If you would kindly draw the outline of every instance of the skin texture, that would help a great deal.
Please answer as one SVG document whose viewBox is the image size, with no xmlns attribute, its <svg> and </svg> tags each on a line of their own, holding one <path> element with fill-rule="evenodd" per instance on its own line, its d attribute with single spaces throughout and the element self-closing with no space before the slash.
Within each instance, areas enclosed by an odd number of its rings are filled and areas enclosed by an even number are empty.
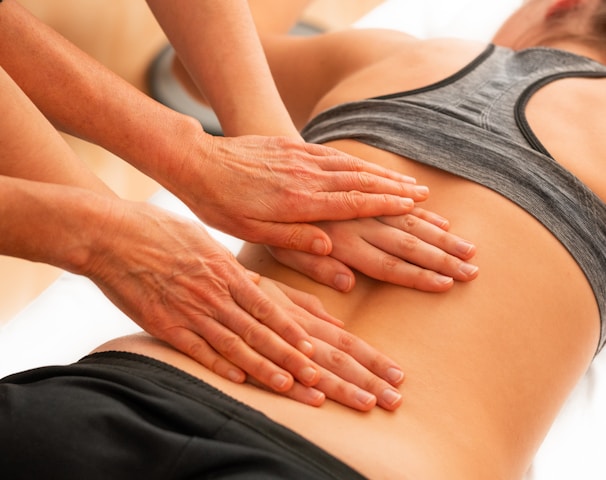
<svg viewBox="0 0 606 480">
<path fill-rule="evenodd" d="M 134 351 L 164 360 L 193 374 L 296 431 L 371 478 L 438 479 L 521 479 L 541 442 L 570 391 L 588 367 L 595 352 L 599 334 L 599 314 L 594 295 L 582 271 L 563 246 L 530 215 L 491 190 L 404 158 L 344 139 L 330 146 L 414 176 L 433 190 L 425 206 L 448 217 L 454 232 L 477 243 L 478 252 L 474 260 L 483 272 L 474 282 L 458 283 L 440 296 L 385 283 L 358 273 L 355 288 L 345 296 L 277 263 L 263 247 L 249 244 L 238 257 L 246 267 L 319 297 L 330 313 L 344 320 L 347 329 L 402 364 L 407 378 L 399 388 L 404 397 L 401 407 L 391 413 L 377 408 L 365 415 L 329 401 L 316 410 L 250 385 L 232 385 L 159 342 L 140 336 L 117 340 L 100 348 Z M 311 39 L 265 38 L 266 53 L 285 102 L 301 118 L 346 101 L 421 87 L 445 78 L 473 60 L 486 46 L 467 41 L 443 40 L 421 41 L 399 33 L 351 31 Z M 604 123 L 599 121 L 606 106 L 605 80 L 568 78 L 546 85 L 531 98 L 526 111 L 531 128 L 555 159 L 589 185 L 602 199 L 606 198 L 606 181 L 600 173 L 605 168 Z M 587 55 L 604 63 L 604 52 L 560 35 L 561 42 L 553 37 L 553 11 L 568 15 L 575 30 L 594 2 L 583 2 L 571 10 L 569 2 L 537 0 L 526 2 L 497 35 L 494 41 L 519 48 L 544 45 Z M 284 296 L 265 278 L 259 285 L 277 301 Z"/>
<path fill-rule="evenodd" d="M 150 3 L 172 37 L 175 26 L 167 16 L 187 25 L 181 32 L 193 32 L 189 21 L 202 22 L 210 39 L 227 23 L 234 41 L 229 43 L 232 59 L 216 58 L 192 73 L 216 107 L 249 132 L 239 138 L 218 138 L 206 134 L 197 121 L 162 106 L 116 76 L 38 20 L 13 0 L 0 3 L 0 98 L 3 108 L 0 133 L 1 254 L 47 263 L 88 277 L 138 325 L 225 377 L 240 383 L 249 377 L 277 391 L 287 391 L 296 379 L 311 387 L 320 380 L 319 366 L 308 357 L 313 353 L 312 337 L 300 326 L 301 317 L 324 325 L 327 317 L 309 301 L 293 296 L 289 306 L 276 306 L 256 284 L 258 277 L 244 268 L 197 223 L 188 222 L 147 205 L 121 201 L 76 158 L 54 128 L 101 145 L 152 177 L 181 198 L 201 219 L 233 235 L 285 249 L 310 252 L 314 262 L 332 251 L 331 236 L 310 222 L 367 216 L 408 214 L 428 192 L 407 176 L 318 145 L 306 145 L 294 132 L 268 71 L 258 40 L 251 43 L 255 30 L 244 4 L 236 1 L 174 2 L 168 12 L 159 1 Z M 438 291 L 452 287 L 454 276 L 469 281 L 475 276 L 457 273 L 459 264 L 470 257 L 444 251 L 456 238 L 445 235 L 421 244 L 446 261 L 432 260 L 421 270 L 426 280 L 417 286 Z M 236 112 L 231 103 L 233 90 L 254 99 L 254 110 L 265 110 L 286 126 L 272 137 L 241 119 L 251 118 L 246 110 Z M 387 389 L 385 365 L 397 366 L 376 351 L 375 381 Z M 239 75 L 258 71 L 253 95 L 233 83 Z M 333 285 L 347 291 L 353 284 L 353 274 L 347 269 L 345 281 L 332 280 Z M 188 38 L 183 38 L 183 55 L 187 60 Z M 415 271 L 401 273 L 407 279 L 419 274 Z M 437 263 L 442 273 L 430 271 Z M 324 394 L 316 393 L 316 401 L 321 401 Z"/>
</svg>

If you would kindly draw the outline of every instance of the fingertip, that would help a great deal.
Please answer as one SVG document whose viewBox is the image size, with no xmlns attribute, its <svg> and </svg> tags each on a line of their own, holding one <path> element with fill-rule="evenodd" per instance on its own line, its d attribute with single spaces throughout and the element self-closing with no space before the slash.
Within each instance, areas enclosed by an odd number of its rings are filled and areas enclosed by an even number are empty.
<svg viewBox="0 0 606 480">
<path fill-rule="evenodd" d="M 346 274 L 342 273 L 338 273 L 334 278 L 333 283 L 335 289 L 341 292 L 346 293 L 352 290 L 355 282 L 353 275 Z"/>
<path fill-rule="evenodd" d="M 368 411 L 375 407 L 377 403 L 377 397 L 374 395 L 364 390 L 358 389 L 355 394 L 355 400 L 356 408 L 361 411 Z"/>
<path fill-rule="evenodd" d="M 314 352 L 314 347 L 312 343 L 307 340 L 301 340 L 297 345 L 297 349 L 301 352 L 308 357 L 310 357 Z"/>
<path fill-rule="evenodd" d="M 467 263 L 463 263 L 459 266 L 459 270 L 465 278 L 465 280 L 471 280 L 477 277 L 477 276 L 479 272 L 479 267 L 475 265 Z"/>
<path fill-rule="evenodd" d="M 403 398 L 401 394 L 397 390 L 393 389 L 385 389 L 382 393 L 379 399 L 379 406 L 389 411 L 393 411 L 399 407 L 403 403 Z"/>
<path fill-rule="evenodd" d="M 385 379 L 394 386 L 398 386 L 402 384 L 404 380 L 404 375 L 403 371 L 399 368 L 395 367 L 389 367 L 386 373 Z"/>
<path fill-rule="evenodd" d="M 311 388 L 310 387 L 309 400 L 308 404 L 312 406 L 319 407 L 323 404 L 326 398 L 325 394 L 322 392 L 318 390 Z"/>
<path fill-rule="evenodd" d="M 476 248 L 474 244 L 464 240 L 462 240 L 457 242 L 455 246 L 457 254 L 463 259 L 468 259 L 474 256 L 476 252 Z"/>
<path fill-rule="evenodd" d="M 241 370 L 232 368 L 227 371 L 226 375 L 227 379 L 235 383 L 244 383 L 246 380 L 246 374 Z"/>
<path fill-rule="evenodd" d="M 332 247 L 329 241 L 325 238 L 317 238 L 312 241 L 310 248 L 310 253 L 318 255 L 323 255 L 321 256 L 328 255 L 331 251 Z"/>
<path fill-rule="evenodd" d="M 320 381 L 321 377 L 321 373 L 315 368 L 310 366 L 306 366 L 299 371 L 297 378 L 304 386 L 311 387 L 315 385 Z"/>
<path fill-rule="evenodd" d="M 293 380 L 292 376 L 286 374 L 281 372 L 277 372 L 272 375 L 270 379 L 270 385 L 275 391 L 280 392 L 284 392 L 288 390 L 292 387 L 294 381 Z"/>
<path fill-rule="evenodd" d="M 439 292 L 444 292 L 450 289 L 454 284 L 454 278 L 449 276 L 442 275 L 435 272 L 432 279 L 430 291 Z"/>
</svg>

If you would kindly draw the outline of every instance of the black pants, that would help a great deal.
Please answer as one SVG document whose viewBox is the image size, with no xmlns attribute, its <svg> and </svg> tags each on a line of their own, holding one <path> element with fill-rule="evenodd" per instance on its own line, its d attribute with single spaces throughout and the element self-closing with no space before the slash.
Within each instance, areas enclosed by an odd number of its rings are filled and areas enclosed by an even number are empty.
<svg viewBox="0 0 606 480">
<path fill-rule="evenodd" d="M 359 479 L 363 477 L 337 459 L 293 432 L 277 424 L 265 416 L 184 372 L 156 360 L 139 355 L 120 352 L 104 352 L 89 356 L 71 366 L 39 368 L 7 377 L 0 382 L 0 471 L 3 478 L 12 479 L 174 479 L 182 478 L 251 479 Z"/>
</svg>

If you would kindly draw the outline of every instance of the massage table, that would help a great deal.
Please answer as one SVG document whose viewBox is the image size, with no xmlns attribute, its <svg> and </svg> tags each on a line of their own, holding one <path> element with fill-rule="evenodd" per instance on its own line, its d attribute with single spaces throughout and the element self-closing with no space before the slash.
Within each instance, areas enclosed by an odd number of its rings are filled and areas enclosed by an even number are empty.
<svg viewBox="0 0 606 480">
<path fill-rule="evenodd" d="M 141 330 L 113 305 L 88 279 L 65 272 L 40 295 L 0 329 L 0 378 L 8 374 L 26 369 L 46 365 L 72 363 L 103 342 L 118 336 L 136 332 Z M 524 480 L 604 480 L 606 476 L 602 462 L 602 450 L 606 444 L 606 353 L 597 357 L 564 406 L 538 453 Z M 355 26 L 359 28 L 380 27 L 399 29 L 421 37 L 444 36 L 457 36 L 488 41 L 502 20 L 519 5 L 520 0 L 398 0 L 387 0 L 358 21 Z M 194 215 L 177 199 L 165 190 L 160 190 L 148 201 L 169 210 L 193 219 Z M 210 234 L 236 254 L 243 243 L 239 240 L 209 228 Z"/>
</svg>

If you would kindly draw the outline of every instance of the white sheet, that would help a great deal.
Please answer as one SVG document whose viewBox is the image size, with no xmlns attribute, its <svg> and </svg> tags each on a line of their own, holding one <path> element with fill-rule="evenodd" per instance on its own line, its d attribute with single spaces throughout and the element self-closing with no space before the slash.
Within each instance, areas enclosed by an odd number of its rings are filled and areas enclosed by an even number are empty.
<svg viewBox="0 0 606 480">
<path fill-rule="evenodd" d="M 76 360 L 104 341 L 139 329 L 117 309 L 86 279 L 65 273 L 34 301 L 0 330 L 0 378 L 10 373 L 42 365 L 69 363 Z M 601 472 L 601 450 L 606 444 L 606 413 L 601 406 L 606 404 L 606 352 L 598 358 L 571 396 L 539 452 L 527 480 L 603 480 L 606 475 Z M 483 40 L 488 40 L 503 18 L 519 4 L 519 0 L 393 0 L 388 0 L 357 23 L 357 27 L 383 27 L 399 29 L 424 37 L 453 35 Z M 154 203 L 187 216 L 194 217 L 185 206 L 165 191 L 160 191 L 150 200 Z M 211 230 L 218 239 L 236 253 L 242 242 Z"/>
</svg>

